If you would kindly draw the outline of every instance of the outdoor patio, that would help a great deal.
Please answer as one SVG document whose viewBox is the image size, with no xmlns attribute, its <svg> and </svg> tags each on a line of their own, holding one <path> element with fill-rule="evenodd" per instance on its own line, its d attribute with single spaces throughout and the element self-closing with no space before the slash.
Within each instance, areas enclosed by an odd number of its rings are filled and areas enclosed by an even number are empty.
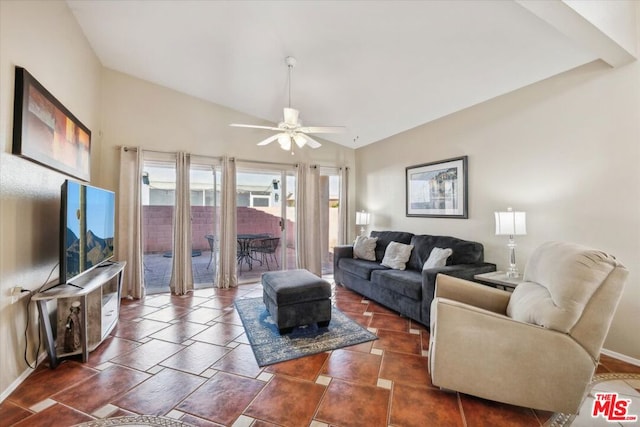
<svg viewBox="0 0 640 427">
<path fill-rule="evenodd" d="M 147 294 L 169 292 L 169 286 L 171 274 L 172 257 L 167 253 L 148 253 L 143 256 L 145 284 Z M 194 285 L 196 289 L 212 287 L 216 270 L 215 256 L 210 266 L 211 252 L 207 251 L 194 250 L 192 258 Z M 250 269 L 246 262 L 238 266 L 238 282 L 246 283 L 259 281 L 262 273 L 269 271 L 267 264 L 254 260 Z M 295 268 L 295 252 L 293 248 L 286 248 L 288 269 Z M 332 255 L 323 264 L 323 274 L 329 274 L 333 271 L 332 260 Z M 279 269 L 271 259 L 269 265 L 271 270 Z M 282 261 L 278 252 L 277 256 L 278 264 L 282 269 Z"/>
</svg>

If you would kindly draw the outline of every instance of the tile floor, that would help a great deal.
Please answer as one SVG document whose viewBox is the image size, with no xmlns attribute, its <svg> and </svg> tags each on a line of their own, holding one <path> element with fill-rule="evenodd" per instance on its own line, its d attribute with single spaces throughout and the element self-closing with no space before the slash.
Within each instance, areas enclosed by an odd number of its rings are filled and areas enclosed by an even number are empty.
<svg viewBox="0 0 640 427">
<path fill-rule="evenodd" d="M 489 401 L 462 394 L 442 392 L 430 384 L 425 355 L 430 335 L 425 328 L 341 287 L 334 289 L 335 304 L 345 313 L 364 326 L 375 330 L 380 340 L 262 368 L 258 367 L 233 304 L 235 298 L 260 297 L 263 291 L 258 283 L 229 290 L 200 289 L 185 297 L 162 294 L 149 296 L 143 301 L 123 301 L 119 324 L 110 337 L 90 355 L 86 364 L 70 360 L 51 371 L 44 361 L 0 406 L 0 426 L 67 426 L 97 418 L 137 414 L 163 415 L 199 426 L 314 426 L 542 426 L 553 414 Z M 603 355 L 598 373 L 615 372 L 640 373 L 640 368 Z"/>
</svg>

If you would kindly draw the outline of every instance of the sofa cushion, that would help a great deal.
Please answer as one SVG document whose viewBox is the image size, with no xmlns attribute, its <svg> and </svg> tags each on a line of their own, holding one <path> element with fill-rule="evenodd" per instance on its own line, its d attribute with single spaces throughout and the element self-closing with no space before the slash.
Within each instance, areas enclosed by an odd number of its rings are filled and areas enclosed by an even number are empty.
<svg viewBox="0 0 640 427">
<path fill-rule="evenodd" d="M 406 264 L 410 257 L 413 247 L 414 246 L 396 242 L 390 242 L 386 249 L 384 257 L 381 263 L 383 265 L 390 268 L 400 270 L 406 270 Z"/>
<path fill-rule="evenodd" d="M 422 297 L 422 276 L 420 272 L 409 270 L 377 270 L 371 273 L 371 279 L 373 286 L 378 286 L 403 295 L 417 301 L 421 301 Z"/>
<path fill-rule="evenodd" d="M 447 259 L 446 265 L 452 265 L 480 263 L 484 261 L 484 249 L 481 243 L 469 241 L 447 236 L 416 235 L 411 239 L 411 243 L 414 247 L 412 254 L 407 267 L 409 269 L 420 271 L 429 257 L 433 248 L 450 248 L 453 252 L 451 256 Z"/>
<path fill-rule="evenodd" d="M 568 334 L 581 316 L 585 307 L 599 287 L 616 267 L 617 263 L 613 257 L 602 252 L 583 247 L 575 244 L 559 242 L 549 242 L 538 247 L 531 255 L 525 269 L 524 283 L 518 285 L 511 296 L 507 309 L 507 315 L 516 320 L 539 325 Z"/>
<path fill-rule="evenodd" d="M 369 261 L 360 259 L 348 258 L 341 258 L 338 264 L 339 268 L 345 272 L 347 272 L 365 280 L 370 280 L 372 271 L 377 270 L 387 270 L 388 268 L 374 261 Z"/>
<path fill-rule="evenodd" d="M 375 250 L 376 246 L 377 238 L 371 238 L 363 235 L 357 237 L 354 243 L 353 250 L 354 258 L 357 258 L 371 261 L 375 261 Z"/>
<path fill-rule="evenodd" d="M 413 236 L 413 233 L 404 232 L 386 231 L 372 231 L 370 234 L 371 237 L 377 237 L 378 239 L 375 252 L 376 254 L 376 261 L 381 262 L 384 257 L 385 252 L 387 247 L 389 243 L 393 241 L 405 244 L 411 244 L 411 240 Z"/>
<path fill-rule="evenodd" d="M 446 266 L 447 259 L 450 257 L 453 251 L 449 248 L 445 249 L 436 247 L 433 248 L 429 257 L 423 266 L 423 270 L 440 267 Z"/>
</svg>

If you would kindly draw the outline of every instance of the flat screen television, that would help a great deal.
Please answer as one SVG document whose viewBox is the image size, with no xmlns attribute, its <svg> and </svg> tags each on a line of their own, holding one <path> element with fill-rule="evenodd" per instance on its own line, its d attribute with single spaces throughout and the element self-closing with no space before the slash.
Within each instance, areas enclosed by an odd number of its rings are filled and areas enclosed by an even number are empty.
<svg viewBox="0 0 640 427">
<path fill-rule="evenodd" d="M 61 190 L 61 228 L 60 239 L 61 244 L 60 257 L 60 284 L 72 284 L 75 279 L 93 269 L 102 265 L 108 265 L 107 261 L 114 256 L 115 216 L 115 194 L 111 191 L 76 182 L 71 180 L 66 180 L 63 184 Z"/>
</svg>

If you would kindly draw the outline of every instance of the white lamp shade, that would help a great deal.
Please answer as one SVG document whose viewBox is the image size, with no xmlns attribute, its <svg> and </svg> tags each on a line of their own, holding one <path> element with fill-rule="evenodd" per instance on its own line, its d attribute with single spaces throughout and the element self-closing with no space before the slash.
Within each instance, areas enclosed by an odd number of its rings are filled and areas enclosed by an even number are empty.
<svg viewBox="0 0 640 427">
<path fill-rule="evenodd" d="M 368 225 L 370 222 L 370 214 L 364 211 L 360 211 L 362 212 L 356 212 L 356 225 Z"/>
<path fill-rule="evenodd" d="M 526 212 L 516 212 L 511 210 L 509 211 L 495 212 L 496 235 L 526 235 Z"/>
</svg>

